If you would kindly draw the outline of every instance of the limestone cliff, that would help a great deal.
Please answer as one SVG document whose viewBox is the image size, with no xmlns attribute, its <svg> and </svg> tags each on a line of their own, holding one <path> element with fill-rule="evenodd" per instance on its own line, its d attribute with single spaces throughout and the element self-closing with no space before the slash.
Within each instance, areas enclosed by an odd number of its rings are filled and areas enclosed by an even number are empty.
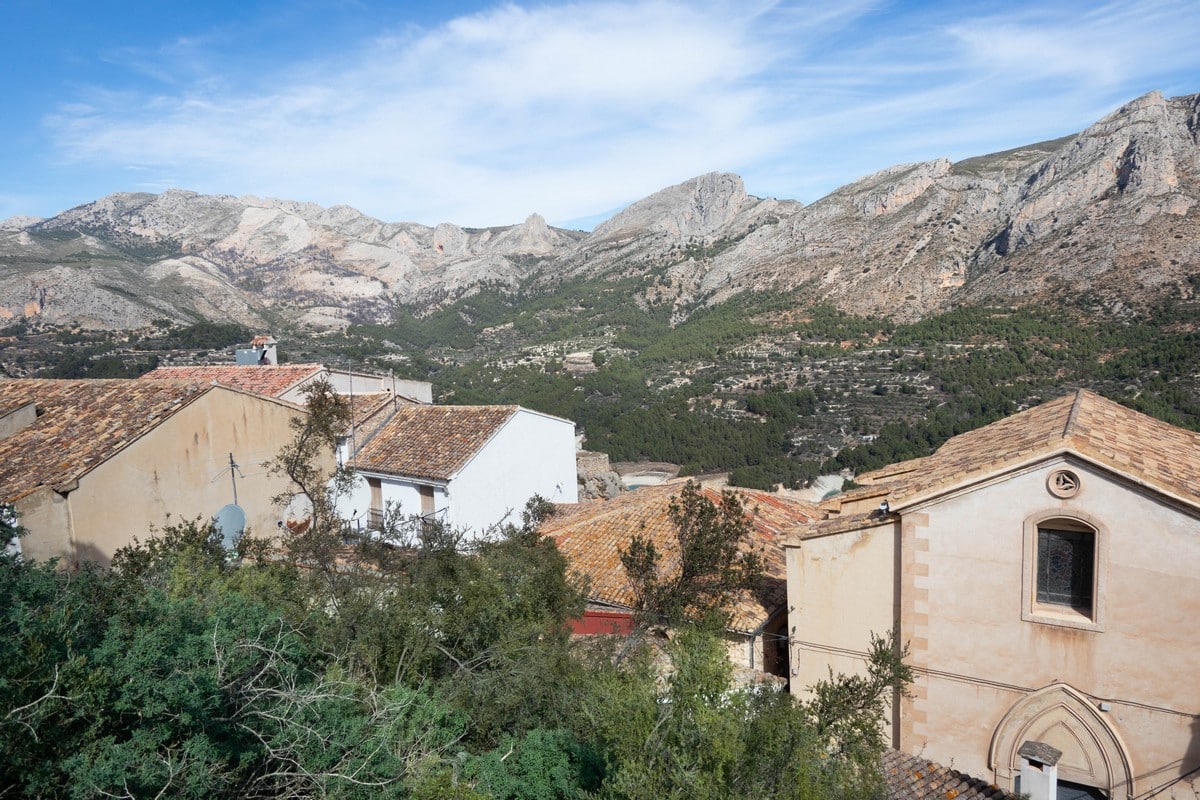
<svg viewBox="0 0 1200 800">
<path fill-rule="evenodd" d="M 795 291 L 798 303 L 831 303 L 849 312 L 914 319 L 963 303 L 1053 302 L 1068 292 L 1111 310 L 1191 293 L 1200 258 L 1200 94 L 1169 99 L 1155 92 L 1133 101 L 1076 135 L 953 163 L 943 159 L 891 167 L 850 183 L 812 204 L 750 196 L 738 175 L 711 173 L 662 190 L 630 206 L 588 233 L 553 228 L 535 213 L 518 226 L 479 229 L 379 221 L 351 209 L 255 197 L 205 196 L 175 189 L 161 194 L 115 194 L 48 219 L 14 218 L 0 222 L 0 318 L 36 317 L 54 323 L 116 329 L 141 327 L 156 319 L 191 320 L 196 316 L 258 324 L 265 314 L 317 328 L 388 319 L 397 303 L 427 308 L 486 288 L 547 290 L 575 276 L 609 277 L 650 276 L 633 302 L 671 301 L 681 318 L 700 304 L 720 302 L 741 291 Z"/>
</svg>

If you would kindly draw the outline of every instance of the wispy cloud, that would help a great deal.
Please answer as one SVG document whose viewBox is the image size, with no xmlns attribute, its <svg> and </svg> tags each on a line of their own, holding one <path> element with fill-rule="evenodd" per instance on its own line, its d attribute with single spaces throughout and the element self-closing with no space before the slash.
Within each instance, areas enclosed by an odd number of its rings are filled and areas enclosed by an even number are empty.
<svg viewBox="0 0 1200 800">
<path fill-rule="evenodd" d="M 512 223 L 535 211 L 561 222 L 620 205 L 710 169 L 741 172 L 751 192 L 812 199 L 846 181 L 899 160 L 974 154 L 973 146 L 1014 146 L 1049 131 L 1068 132 L 1126 99 L 1186 74 L 1199 79 L 1194 45 L 1200 26 L 1182 2 L 1116 2 L 1085 12 L 1072 3 L 1010 8 L 1002 15 L 961 16 L 955 4 L 916 7 L 878 2 L 745 4 L 627 0 L 530 6 L 507 4 L 424 28 L 405 26 L 347 44 L 338 56 L 291 60 L 250 72 L 224 68 L 203 37 L 169 42 L 157 51 L 123 55 L 140 74 L 155 76 L 155 89 L 95 86 L 45 119 L 62 159 L 85 168 L 117 163 L 138 174 L 140 186 L 155 191 L 175 184 L 207 192 L 249 192 L 353 205 L 382 218 L 483 225 Z"/>
</svg>

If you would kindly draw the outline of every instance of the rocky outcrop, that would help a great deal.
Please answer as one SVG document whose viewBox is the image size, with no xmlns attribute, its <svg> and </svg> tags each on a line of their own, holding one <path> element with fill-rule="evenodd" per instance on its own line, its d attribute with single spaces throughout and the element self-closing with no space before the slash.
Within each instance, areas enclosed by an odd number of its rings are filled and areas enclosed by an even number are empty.
<svg viewBox="0 0 1200 800">
<path fill-rule="evenodd" d="M 675 240 L 708 237 L 725 233 L 744 211 L 758 203 L 757 199 L 748 196 L 741 178 L 735 175 L 720 173 L 710 173 L 660 191 L 630 206 L 594 229 L 591 239 L 601 241 L 660 232 Z"/>
<path fill-rule="evenodd" d="M 812 204 L 750 196 L 738 176 L 713 172 L 662 190 L 630 206 L 588 233 L 552 228 L 536 213 L 517 226 L 478 229 L 382 222 L 350 208 L 253 197 L 207 196 L 185 191 L 115 194 L 45 220 L 13 218 L 0 223 L 0 315 L 110 328 L 137 328 L 155 319 L 191 320 L 197 315 L 261 325 L 263 315 L 286 313 L 317 328 L 388 319 L 397 303 L 427 308 L 490 287 L 547 291 L 573 276 L 640 277 L 642 287 L 630 302 L 672 304 L 676 319 L 745 291 L 799 291 L 801 303 L 832 303 L 847 312 L 913 319 L 962 303 L 1020 303 L 1076 292 L 1102 304 L 1149 304 L 1170 294 L 1191 296 L 1200 248 L 1200 95 L 1169 99 L 1152 92 L 1113 112 L 1078 135 L 952 163 L 942 159 L 887 168 L 845 186 Z"/>
<path fill-rule="evenodd" d="M 0 231 L 0 260 L 7 268 L 0 276 L 0 306 L 21 317 L 30 293 L 42 286 L 57 287 L 39 313 L 41 320 L 103 328 L 138 328 L 160 318 L 188 321 L 197 315 L 261 325 L 265 310 L 298 309 L 317 327 L 340 327 L 352 321 L 379 321 L 388 318 L 395 303 L 432 303 L 474 291 L 481 285 L 516 286 L 540 260 L 569 248 L 585 234 L 551 228 L 536 213 L 519 226 L 471 231 L 448 223 L 432 228 L 411 223 L 383 223 L 343 205 L 327 209 L 312 204 L 257 197 L 206 196 L 173 189 L 162 194 L 117 193 L 46 220 L 13 218 Z"/>
<path fill-rule="evenodd" d="M 611 468 L 608 455 L 604 453 L 581 450 L 576 453 L 579 494 L 580 500 L 593 500 L 613 497 L 626 491 L 619 474 Z"/>
</svg>

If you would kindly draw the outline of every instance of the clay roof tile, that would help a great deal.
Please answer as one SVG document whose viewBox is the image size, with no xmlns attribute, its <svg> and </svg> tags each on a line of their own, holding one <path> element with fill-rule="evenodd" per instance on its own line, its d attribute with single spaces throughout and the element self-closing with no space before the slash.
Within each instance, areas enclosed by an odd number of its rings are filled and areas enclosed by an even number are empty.
<svg viewBox="0 0 1200 800">
<path fill-rule="evenodd" d="M 662 555 L 664 569 L 678 568 L 678 558 L 669 511 L 670 502 L 685 484 L 681 480 L 656 486 L 644 487 L 609 500 L 559 506 L 560 511 L 546 521 L 540 530 L 553 539 L 568 561 L 572 571 L 588 581 L 589 600 L 632 609 L 634 602 L 633 590 L 619 556 L 620 550 L 627 548 L 635 533 L 649 538 Z M 766 584 L 758 595 L 745 594 L 735 602 L 731 627 L 735 630 L 748 632 L 755 630 L 786 605 L 786 570 L 781 542 L 789 531 L 820 516 L 819 508 L 809 503 L 762 492 L 737 489 L 752 525 L 750 547 L 761 551 L 766 563 Z M 705 487 L 702 492 L 710 501 L 720 502 L 720 491 Z"/>
<path fill-rule="evenodd" d="M 422 405 L 400 405 L 362 446 L 356 457 L 356 467 L 361 470 L 401 476 L 437 480 L 449 480 L 520 410 L 520 406 L 440 406 Z"/>
<path fill-rule="evenodd" d="M 1200 505 L 1200 433 L 1184 430 L 1135 411 L 1087 390 L 1080 390 L 950 439 L 930 456 L 859 475 L 859 483 L 887 486 L 893 499 L 909 501 L 976 480 L 998 470 L 1042 456 L 1068 450 L 1195 505 Z"/>
<path fill-rule="evenodd" d="M 210 389 L 210 385 L 172 381 L 8 379 L 0 381 L 0 408 L 18 407 L 34 402 L 38 416 L 32 424 L 0 440 L 0 500 L 12 502 L 43 486 L 58 487 L 67 486 Z"/>
<path fill-rule="evenodd" d="M 279 397 L 303 381 L 324 370 L 322 364 L 188 366 L 167 366 L 159 367 L 141 376 L 138 380 L 182 380 L 200 383 L 215 383 L 273 397 Z"/>
</svg>

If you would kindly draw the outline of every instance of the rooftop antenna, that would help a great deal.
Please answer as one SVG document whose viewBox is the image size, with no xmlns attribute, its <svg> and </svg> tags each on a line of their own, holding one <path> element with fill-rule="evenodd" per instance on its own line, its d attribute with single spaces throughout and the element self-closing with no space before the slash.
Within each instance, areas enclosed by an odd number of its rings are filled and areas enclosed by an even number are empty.
<svg viewBox="0 0 1200 800">
<path fill-rule="evenodd" d="M 239 476 L 245 479 L 245 475 L 241 473 L 239 465 L 236 464 L 232 451 L 229 454 L 229 466 L 225 469 L 221 470 L 212 480 L 213 483 L 227 470 L 230 472 L 233 494 L 233 505 L 238 504 L 237 491 L 237 479 Z"/>
</svg>

